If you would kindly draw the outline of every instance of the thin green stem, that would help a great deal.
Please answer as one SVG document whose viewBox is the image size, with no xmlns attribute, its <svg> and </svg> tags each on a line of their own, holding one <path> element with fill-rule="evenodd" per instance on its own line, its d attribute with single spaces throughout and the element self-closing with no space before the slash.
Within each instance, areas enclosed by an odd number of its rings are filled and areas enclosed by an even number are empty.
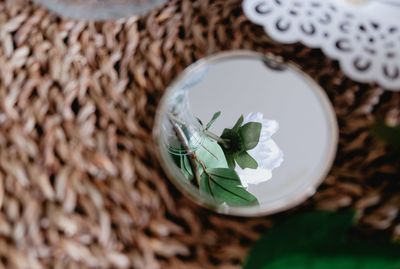
<svg viewBox="0 0 400 269">
<path fill-rule="evenodd" d="M 228 140 L 222 138 L 208 130 L 204 130 L 204 133 L 210 138 L 216 141 L 220 144 L 225 148 L 229 148 Z"/>
</svg>

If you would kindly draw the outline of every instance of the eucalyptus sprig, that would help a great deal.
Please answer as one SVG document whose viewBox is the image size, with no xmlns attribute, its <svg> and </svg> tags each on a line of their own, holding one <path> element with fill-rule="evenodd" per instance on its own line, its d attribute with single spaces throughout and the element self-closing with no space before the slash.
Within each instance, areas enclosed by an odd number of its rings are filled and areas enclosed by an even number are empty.
<svg viewBox="0 0 400 269">
<path fill-rule="evenodd" d="M 216 112 L 204 129 L 205 138 L 201 145 L 196 150 L 192 151 L 188 140 L 185 136 L 185 126 L 183 122 L 178 119 L 172 114 L 169 119 L 179 141 L 185 153 L 180 155 L 171 153 L 172 157 L 177 165 L 181 170 L 183 175 L 195 186 L 199 188 L 200 192 L 212 197 L 218 203 L 225 203 L 232 206 L 244 206 L 258 204 L 257 198 L 247 191 L 242 185 L 239 176 L 233 168 L 229 167 L 226 158 L 225 147 L 229 147 L 230 140 L 217 136 L 208 130 L 219 116 L 222 112 Z"/>
</svg>

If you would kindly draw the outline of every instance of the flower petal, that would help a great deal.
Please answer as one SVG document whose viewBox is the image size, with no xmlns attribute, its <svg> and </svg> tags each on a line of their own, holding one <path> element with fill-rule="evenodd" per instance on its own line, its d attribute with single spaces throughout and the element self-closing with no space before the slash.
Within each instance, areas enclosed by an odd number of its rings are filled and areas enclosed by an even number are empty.
<svg viewBox="0 0 400 269">
<path fill-rule="evenodd" d="M 247 168 L 242 170 L 239 176 L 243 187 L 247 188 L 249 184 L 258 184 L 266 181 L 272 178 L 272 174 L 270 170 L 264 169 L 251 169 Z"/>
<path fill-rule="evenodd" d="M 272 139 L 268 139 L 268 140 L 261 143 L 256 147 L 248 152 L 253 158 L 257 160 L 258 163 L 260 168 L 267 169 L 271 170 L 280 166 L 283 161 L 283 153 Z"/>
<path fill-rule="evenodd" d="M 271 120 L 263 119 L 262 122 L 261 121 L 263 127 L 262 128 L 261 136 L 266 136 L 264 137 L 270 138 L 273 134 L 277 132 L 279 128 L 279 125 L 277 121 L 273 120 Z"/>
<path fill-rule="evenodd" d="M 260 112 L 252 112 L 248 114 L 244 119 L 244 123 L 251 122 L 261 122 L 263 119 L 263 114 Z"/>
</svg>

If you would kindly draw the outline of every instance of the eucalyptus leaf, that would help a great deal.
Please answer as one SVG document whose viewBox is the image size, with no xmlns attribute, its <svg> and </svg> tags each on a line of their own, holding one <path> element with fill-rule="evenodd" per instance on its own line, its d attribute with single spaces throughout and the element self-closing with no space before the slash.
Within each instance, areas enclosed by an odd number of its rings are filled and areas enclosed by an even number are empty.
<svg viewBox="0 0 400 269">
<path fill-rule="evenodd" d="M 216 120 L 221 115 L 221 111 L 219 111 L 215 113 L 214 114 L 211 119 L 206 125 L 205 129 L 208 130 Z"/>
<path fill-rule="evenodd" d="M 248 168 L 252 169 L 256 169 L 258 168 L 258 164 L 256 160 L 245 151 L 243 152 L 241 152 L 235 155 L 235 159 L 238 165 L 243 169 Z"/>
<path fill-rule="evenodd" d="M 326 212 L 315 212 L 303 214 L 293 217 L 287 221 L 274 226 L 258 241 L 250 252 L 245 263 L 244 269 L 303 269 L 307 268 L 320 269 L 400 269 L 400 246 L 387 243 L 354 241 L 348 238 L 348 231 L 352 226 L 354 215 L 353 211 L 346 211 L 338 213 Z"/>
<path fill-rule="evenodd" d="M 240 127 L 239 132 L 243 140 L 245 149 L 250 150 L 256 147 L 259 141 L 262 127 L 261 123 L 257 122 L 249 122 Z"/>
<path fill-rule="evenodd" d="M 200 191 L 209 195 L 213 197 L 217 202 L 222 203 L 224 202 L 232 206 L 246 206 L 258 204 L 257 198 L 247 191 L 241 184 L 239 177 L 236 172 L 232 169 L 228 168 L 212 168 L 206 170 L 201 176 L 200 187 Z"/>
<path fill-rule="evenodd" d="M 391 127 L 386 125 L 382 122 L 378 122 L 372 126 L 372 131 L 376 136 L 384 141 L 394 150 L 400 152 L 400 126 L 395 127 Z"/>
</svg>

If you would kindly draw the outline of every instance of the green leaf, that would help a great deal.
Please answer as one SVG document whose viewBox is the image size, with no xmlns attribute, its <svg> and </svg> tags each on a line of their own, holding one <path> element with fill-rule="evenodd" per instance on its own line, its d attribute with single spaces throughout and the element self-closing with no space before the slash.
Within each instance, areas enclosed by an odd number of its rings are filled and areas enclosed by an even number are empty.
<svg viewBox="0 0 400 269">
<path fill-rule="evenodd" d="M 261 254 L 256 251 L 266 252 L 261 248 L 275 248 L 270 250 L 268 255 L 276 255 L 289 249 L 294 250 L 301 248 L 311 248 L 323 244 L 327 241 L 332 243 L 333 242 L 344 241 L 344 234 L 353 223 L 354 213 L 353 211 L 345 211 L 339 214 L 321 211 L 316 211 L 295 216 L 286 221 L 282 222 L 270 229 L 266 235 L 262 237 L 253 250 L 252 254 Z M 287 244 L 289 240 L 291 243 Z"/>
<path fill-rule="evenodd" d="M 400 265 L 398 255 L 399 257 L 399 248 L 396 249 L 397 253 L 388 253 L 382 252 L 382 246 L 385 251 L 392 249 L 381 245 L 378 249 L 376 245 L 368 243 L 369 244 L 348 244 L 340 249 L 336 249 L 334 253 L 329 253 L 329 251 L 324 249 L 317 250 L 313 253 L 290 253 L 272 261 L 259 268 L 266 269 L 306 269 L 310 268 L 315 269 L 398 269 Z"/>
<path fill-rule="evenodd" d="M 200 187 L 200 191 L 207 194 L 211 196 L 219 203 L 225 202 L 229 205 L 234 206 L 246 206 L 258 204 L 257 198 L 250 193 L 242 186 L 239 178 L 237 174 L 233 169 L 227 168 L 214 168 L 208 169 L 201 175 Z"/>
<path fill-rule="evenodd" d="M 244 269 L 304 269 L 308 268 L 317 269 L 381 269 L 400 268 L 400 246 L 383 243 L 376 243 L 355 241 L 349 240 L 347 233 L 352 225 L 354 214 L 352 211 L 345 211 L 340 213 L 322 212 L 317 211 L 293 217 L 287 221 L 274 226 L 272 229 L 257 242 L 246 260 Z"/>
<path fill-rule="evenodd" d="M 229 168 L 234 169 L 236 165 L 235 163 L 234 154 L 232 154 L 225 152 L 225 155 L 228 165 Z"/>
<path fill-rule="evenodd" d="M 373 125 L 372 130 L 372 131 L 376 136 L 384 141 L 391 147 L 396 151 L 400 152 L 400 126 L 395 127 L 391 127 L 386 125 L 382 122 L 378 122 Z"/>
<path fill-rule="evenodd" d="M 257 146 L 257 145 L 259 141 L 262 127 L 261 123 L 257 122 L 249 122 L 245 124 L 240 128 L 239 132 L 243 140 L 245 149 L 248 150 L 252 149 Z"/>
<path fill-rule="evenodd" d="M 188 155 L 186 155 L 174 154 L 172 153 L 170 154 L 174 162 L 181 170 L 181 171 L 186 179 L 187 178 L 190 182 L 191 179 L 192 181 L 194 177 L 189 160 L 189 159 Z"/>
<path fill-rule="evenodd" d="M 196 151 L 197 158 L 202 161 L 204 165 L 208 168 L 228 168 L 228 164 L 224 153 L 221 147 L 218 143 L 211 139 L 207 138 L 206 137 L 202 144 Z M 203 170 L 203 169 L 200 164 L 199 166 L 199 170 L 200 168 L 199 174 L 201 174 Z"/>
<path fill-rule="evenodd" d="M 171 151 L 170 155 L 174 163 L 175 163 L 180 169 L 181 165 L 180 155 L 176 154 L 173 154 Z"/>
<path fill-rule="evenodd" d="M 201 193 L 204 193 L 210 196 L 216 200 L 217 200 L 215 196 L 214 195 L 213 188 L 211 186 L 211 181 L 208 177 L 207 179 L 207 175 L 203 173 L 201 176 L 201 178 L 199 188 Z"/>
<path fill-rule="evenodd" d="M 243 169 L 248 168 L 253 169 L 257 169 L 258 165 L 257 161 L 245 151 L 235 155 L 235 159 L 238 165 Z"/>
<path fill-rule="evenodd" d="M 207 123 L 205 129 L 208 130 L 219 116 L 221 115 L 221 111 L 217 111 L 219 112 L 214 113 L 214 115 L 213 115 L 211 120 Z"/>
<path fill-rule="evenodd" d="M 187 155 L 181 155 L 181 166 L 180 164 L 181 170 L 182 172 L 187 179 L 191 181 L 192 180 L 194 179 L 194 175 L 193 170 L 191 166 L 189 158 L 191 158 Z"/>
<path fill-rule="evenodd" d="M 228 168 L 228 164 L 224 153 L 220 145 L 216 142 L 210 139 L 206 138 L 205 139 L 202 144 L 195 152 L 199 160 L 208 168 L 217 168 L 215 167 L 224 168 Z M 189 155 L 180 155 L 171 153 L 171 156 L 175 163 L 181 170 L 184 176 L 190 181 L 194 180 L 194 175 L 191 164 L 189 159 Z M 203 171 L 203 167 L 199 163 L 198 167 L 199 173 L 200 175 Z"/>
<path fill-rule="evenodd" d="M 223 139 L 228 142 L 228 146 L 225 150 L 232 154 L 234 154 L 245 150 L 243 140 L 238 131 L 234 131 L 233 129 L 224 129 L 222 134 L 221 137 Z"/>
<path fill-rule="evenodd" d="M 238 131 L 244 120 L 244 118 L 242 114 L 237 121 L 232 129 L 234 131 Z"/>
<path fill-rule="evenodd" d="M 220 137 L 224 139 L 228 139 L 226 140 L 230 139 L 231 135 L 233 132 L 231 129 L 225 128 L 224 129 Z"/>
</svg>

